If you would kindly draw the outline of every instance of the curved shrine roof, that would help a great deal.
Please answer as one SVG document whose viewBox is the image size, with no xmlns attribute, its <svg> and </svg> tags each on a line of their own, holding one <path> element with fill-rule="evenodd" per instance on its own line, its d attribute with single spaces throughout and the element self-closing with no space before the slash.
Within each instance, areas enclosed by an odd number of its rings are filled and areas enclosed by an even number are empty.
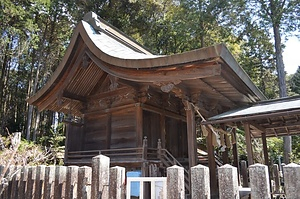
<svg viewBox="0 0 300 199">
<path fill-rule="evenodd" d="M 61 112 L 67 112 L 71 110 L 76 114 L 83 114 L 84 105 L 81 104 L 88 101 L 91 94 L 107 75 L 140 86 L 148 85 L 163 92 L 170 92 L 177 97 L 192 100 L 201 104 L 201 106 L 222 107 L 227 107 L 223 110 L 228 110 L 253 103 L 265 99 L 265 97 L 253 83 L 245 72 L 238 64 L 226 47 L 222 44 L 178 54 L 165 56 L 159 55 L 154 55 L 145 48 L 115 28 L 104 21 L 93 13 L 88 13 L 83 20 L 77 25 L 70 42 L 69 46 L 63 59 L 49 81 L 34 95 L 28 99 L 28 103 L 35 105 L 41 110 L 46 109 Z"/>
</svg>

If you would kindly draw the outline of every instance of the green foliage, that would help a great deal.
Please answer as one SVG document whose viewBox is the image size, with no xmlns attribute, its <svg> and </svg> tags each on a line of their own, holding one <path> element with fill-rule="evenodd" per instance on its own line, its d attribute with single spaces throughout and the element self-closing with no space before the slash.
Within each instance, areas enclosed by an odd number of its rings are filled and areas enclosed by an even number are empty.
<svg viewBox="0 0 300 199">
<path fill-rule="evenodd" d="M 65 126 L 63 123 L 59 123 L 56 128 L 52 127 L 53 128 L 50 128 L 49 134 L 45 134 L 39 139 L 39 143 L 47 147 L 50 152 L 51 156 L 51 158 L 49 158 L 48 163 L 57 164 L 63 164 L 63 162 L 62 161 L 65 147 Z"/>
<path fill-rule="evenodd" d="M 300 164 L 300 144 L 299 146 L 300 140 L 300 136 L 298 135 L 296 136 L 292 136 L 292 149 L 291 162 L 293 162 L 299 164 Z"/>
<path fill-rule="evenodd" d="M 267 138 L 267 144 L 269 156 L 270 161 L 274 163 L 278 164 L 278 158 L 283 156 L 283 142 L 282 138 L 274 137 L 272 138 Z M 243 129 L 237 128 L 236 132 L 237 134 L 237 140 L 238 152 L 240 160 L 246 160 L 247 162 L 247 154 L 245 137 L 245 133 Z M 252 140 L 253 154 L 254 162 L 264 164 L 264 160 L 263 149 L 261 138 L 257 138 Z"/>
<path fill-rule="evenodd" d="M 282 138 L 274 137 L 272 138 L 267 138 L 267 144 L 269 153 L 269 157 L 272 162 L 276 164 L 278 164 L 278 158 L 283 156 L 283 140 Z"/>
<path fill-rule="evenodd" d="M 300 66 L 298 66 L 298 68 L 296 72 L 295 71 L 295 75 L 294 73 L 289 81 L 289 84 L 292 92 L 296 93 L 296 94 L 300 95 Z"/>
</svg>

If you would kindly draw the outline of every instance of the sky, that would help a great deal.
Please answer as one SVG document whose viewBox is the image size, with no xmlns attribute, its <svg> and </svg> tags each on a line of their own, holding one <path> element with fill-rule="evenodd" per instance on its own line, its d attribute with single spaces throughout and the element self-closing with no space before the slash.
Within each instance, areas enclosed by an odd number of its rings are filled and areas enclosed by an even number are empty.
<svg viewBox="0 0 300 199">
<path fill-rule="evenodd" d="M 285 72 L 286 70 L 287 74 L 294 74 L 299 66 L 300 66 L 300 40 L 296 37 L 292 37 L 285 43 L 286 47 L 283 53 L 283 59 L 285 67 Z"/>
</svg>

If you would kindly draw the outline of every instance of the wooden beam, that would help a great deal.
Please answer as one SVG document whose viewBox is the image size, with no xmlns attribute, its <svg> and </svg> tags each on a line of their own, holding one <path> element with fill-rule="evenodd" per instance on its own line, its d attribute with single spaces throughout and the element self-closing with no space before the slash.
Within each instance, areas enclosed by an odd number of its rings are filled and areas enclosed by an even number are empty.
<svg viewBox="0 0 300 199">
<path fill-rule="evenodd" d="M 215 88 L 208 83 L 203 79 L 199 79 L 199 81 L 201 81 L 206 86 L 212 90 L 212 92 L 218 94 L 220 98 L 225 99 L 226 99 L 231 106 L 237 107 L 237 104 L 226 96 L 220 92 L 219 93 L 218 89 Z"/>
<path fill-rule="evenodd" d="M 173 66 L 166 66 L 162 68 L 157 67 L 147 68 L 140 69 L 138 74 L 137 72 L 137 68 L 132 68 L 118 67 L 107 63 L 101 60 L 92 53 L 93 52 L 88 51 L 87 54 L 93 61 L 96 64 L 103 70 L 108 73 L 123 79 L 139 82 L 156 82 L 181 80 L 185 80 L 203 78 L 221 75 L 221 65 L 214 62 L 210 63 L 193 63 L 185 64 L 181 66 L 171 65 Z"/>
<path fill-rule="evenodd" d="M 300 122 L 299 121 L 295 122 L 291 122 L 287 121 L 283 123 L 276 123 L 276 121 L 273 121 L 275 122 L 271 122 L 273 123 L 265 127 L 265 130 L 269 130 L 275 128 L 284 128 L 288 127 L 299 126 L 300 124 Z M 277 124 L 274 124 L 275 123 Z"/>
<path fill-rule="evenodd" d="M 141 104 L 142 108 L 145 110 L 156 113 L 165 115 L 165 116 L 176 119 L 183 121 L 186 121 L 186 117 L 177 113 L 172 112 L 164 109 L 160 108 L 147 104 Z"/>
<path fill-rule="evenodd" d="M 77 95 L 73 93 L 69 92 L 65 90 L 64 90 L 62 94 L 63 99 L 64 98 L 68 98 L 69 99 L 78 101 L 83 103 L 87 102 L 86 97 L 84 96 Z"/>
<path fill-rule="evenodd" d="M 86 97 L 89 99 L 87 100 L 92 100 L 96 99 L 98 100 L 104 98 L 108 98 L 121 95 L 123 94 L 132 93 L 134 92 L 134 89 L 129 87 L 121 87 L 123 88 L 118 88 L 112 91 L 101 92 L 101 93 L 96 94 Z"/>
<path fill-rule="evenodd" d="M 253 163 L 253 155 L 252 144 L 252 140 L 251 136 L 250 127 L 249 123 L 244 123 L 245 136 L 246 142 L 246 146 L 248 161 L 248 166 L 252 165 Z"/>
<path fill-rule="evenodd" d="M 265 132 L 266 129 L 257 123 L 253 121 L 249 121 L 251 122 L 247 122 L 249 123 L 251 128 L 260 132 Z"/>
<path fill-rule="evenodd" d="M 186 112 L 187 122 L 187 133 L 188 147 L 189 165 L 189 169 L 197 164 L 197 146 L 196 139 L 197 141 L 196 132 L 195 113 L 193 108 L 190 102 L 186 101 L 182 102 L 184 103 Z"/>
<path fill-rule="evenodd" d="M 94 110 L 89 112 L 85 112 L 84 115 L 88 117 L 97 116 L 105 115 L 109 112 L 110 113 L 116 112 L 122 110 L 136 107 L 136 104 L 131 103 L 133 104 L 128 104 L 116 107 L 109 108 L 98 110 Z"/>
</svg>

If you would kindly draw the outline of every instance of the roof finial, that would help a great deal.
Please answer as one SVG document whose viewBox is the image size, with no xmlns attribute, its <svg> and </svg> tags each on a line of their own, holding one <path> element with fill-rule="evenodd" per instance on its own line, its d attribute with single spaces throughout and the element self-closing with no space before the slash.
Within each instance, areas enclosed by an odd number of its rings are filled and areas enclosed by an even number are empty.
<svg viewBox="0 0 300 199">
<path fill-rule="evenodd" d="M 87 15 L 86 13 L 83 19 L 85 21 L 91 25 L 95 30 L 101 31 L 102 29 L 100 24 L 100 20 L 98 19 L 98 15 L 95 13 L 91 11 L 92 12 L 88 12 Z"/>
</svg>

